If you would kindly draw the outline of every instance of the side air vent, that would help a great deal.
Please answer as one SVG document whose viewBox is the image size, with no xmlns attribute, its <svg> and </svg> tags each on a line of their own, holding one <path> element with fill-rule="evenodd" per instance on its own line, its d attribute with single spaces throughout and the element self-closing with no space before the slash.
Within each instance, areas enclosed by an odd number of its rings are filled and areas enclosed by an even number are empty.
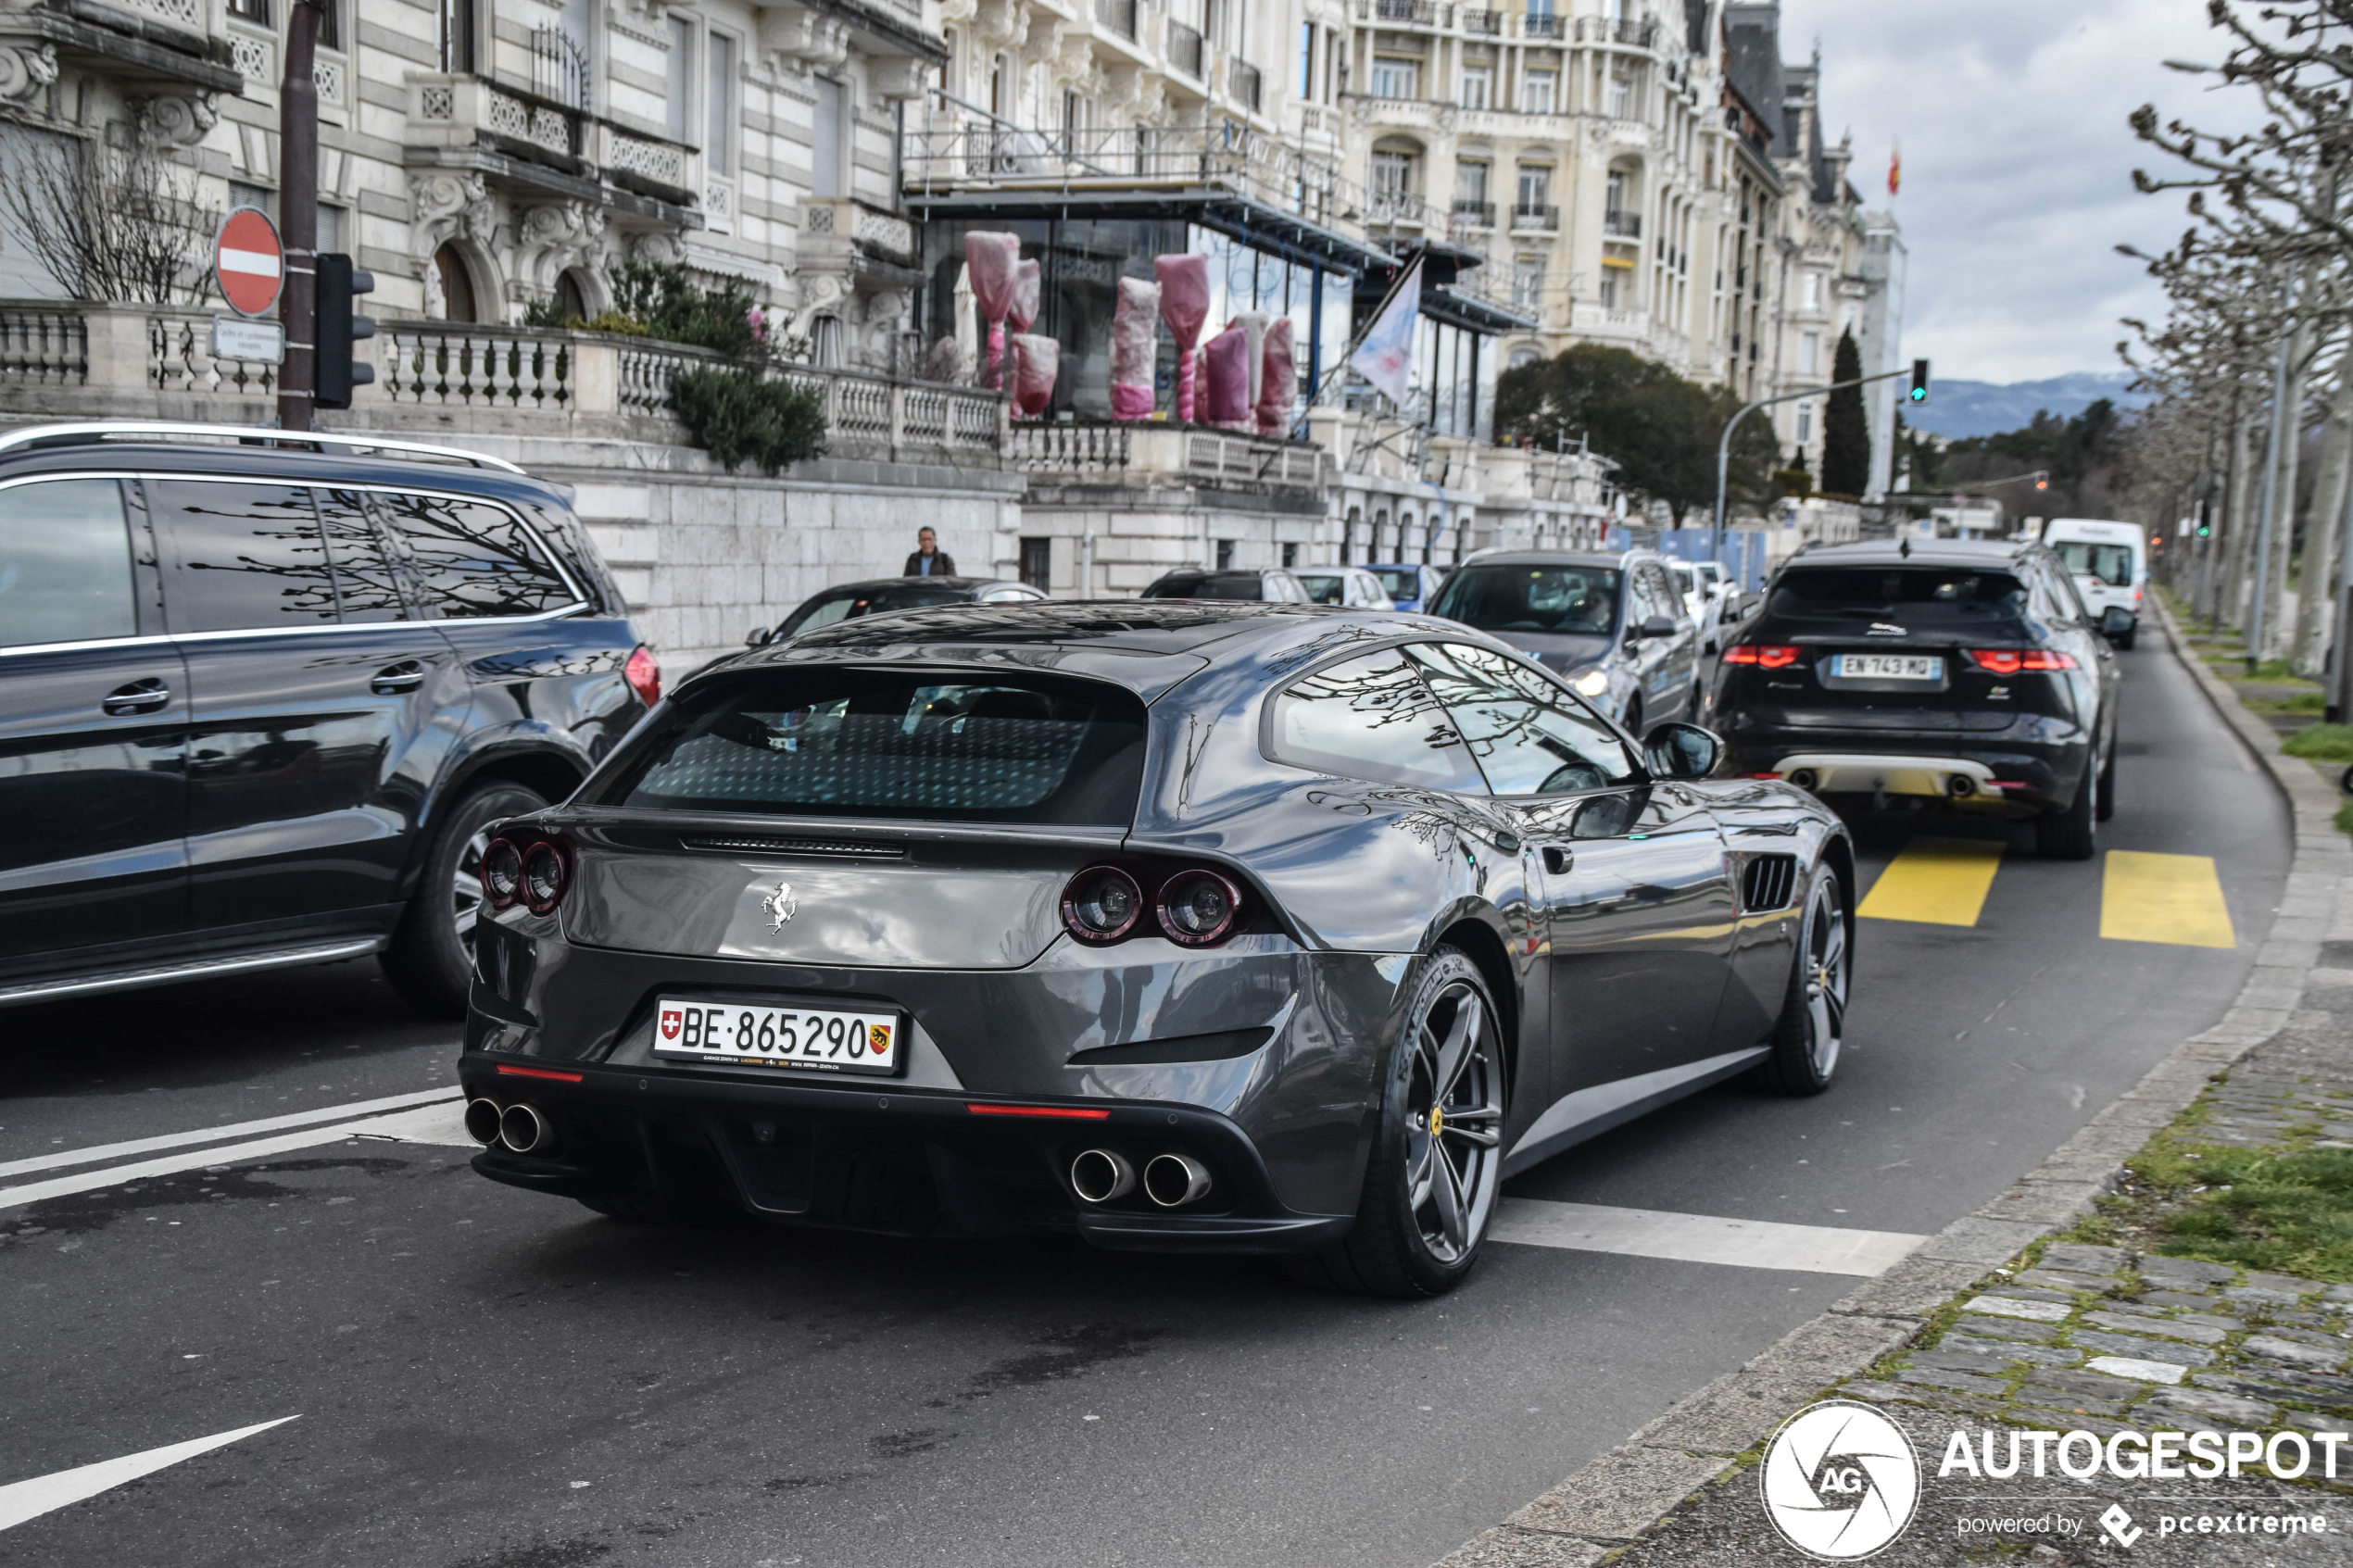
<svg viewBox="0 0 2353 1568">
<path fill-rule="evenodd" d="M 1745 867 L 1743 879 L 1743 901 L 1744 909 L 1750 912 L 1775 910 L 1787 907 L 1793 895 L 1796 879 L 1796 857 L 1790 855 L 1770 854 L 1752 857 Z"/>
<path fill-rule="evenodd" d="M 908 855 L 903 846 L 844 840 L 772 837 L 682 836 L 681 843 L 688 849 L 729 853 L 779 854 L 874 860 L 904 860 Z"/>
</svg>

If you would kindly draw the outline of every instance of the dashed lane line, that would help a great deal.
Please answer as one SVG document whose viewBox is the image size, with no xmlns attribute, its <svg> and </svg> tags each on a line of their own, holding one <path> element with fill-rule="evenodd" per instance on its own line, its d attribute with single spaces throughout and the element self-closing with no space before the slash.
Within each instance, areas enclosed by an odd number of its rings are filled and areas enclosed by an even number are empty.
<svg viewBox="0 0 2353 1568">
<path fill-rule="evenodd" d="M 1924 1236 L 1796 1224 L 1522 1198 L 1504 1198 L 1491 1229 L 1491 1239 L 1504 1243 L 1762 1269 L 1875 1277 L 1898 1263 L 1929 1238 Z"/>
<path fill-rule="evenodd" d="M 0 1486 L 0 1531 L 7 1530 L 39 1516 L 94 1496 L 180 1462 L 295 1420 L 299 1416 L 290 1416 Z"/>
<path fill-rule="evenodd" d="M 2113 850 L 2106 855 L 2100 935 L 2105 939 L 2226 948 L 2238 946 L 2213 859 L 2202 856 Z"/>
<path fill-rule="evenodd" d="M 0 1178 L 109 1160 L 158 1150 L 252 1136 L 264 1133 L 460 1098 L 463 1092 L 452 1085 L 378 1098 L 322 1107 L 263 1119 L 67 1150 L 0 1163 Z"/>
<path fill-rule="evenodd" d="M 1924 836 L 1912 839 L 1883 872 L 1856 911 L 1863 918 L 1974 927 L 1999 867 L 2003 847 L 1998 842 Z"/>
</svg>

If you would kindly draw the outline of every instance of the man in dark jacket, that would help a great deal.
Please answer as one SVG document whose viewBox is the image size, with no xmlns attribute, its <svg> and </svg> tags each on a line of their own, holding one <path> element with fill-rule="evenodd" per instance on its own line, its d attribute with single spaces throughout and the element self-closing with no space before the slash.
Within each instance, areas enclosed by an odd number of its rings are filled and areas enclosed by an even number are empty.
<svg viewBox="0 0 2353 1568">
<path fill-rule="evenodd" d="M 902 572 L 906 577 L 951 577 L 957 574 L 952 557 L 938 549 L 935 531 L 927 526 L 919 530 L 917 551 L 907 558 Z"/>
</svg>

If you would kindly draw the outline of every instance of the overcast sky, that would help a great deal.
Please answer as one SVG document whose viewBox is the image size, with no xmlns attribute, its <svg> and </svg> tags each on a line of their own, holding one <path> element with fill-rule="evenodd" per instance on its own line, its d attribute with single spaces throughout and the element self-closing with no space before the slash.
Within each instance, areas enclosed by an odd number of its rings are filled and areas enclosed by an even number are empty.
<svg viewBox="0 0 2353 1568">
<path fill-rule="evenodd" d="M 2217 63 L 2224 52 L 2198 0 L 1782 0 L 1783 57 L 1803 62 L 1818 40 L 1824 68 L 1823 119 L 1830 140 L 1853 130 L 1853 181 L 1871 208 L 1888 207 L 1887 169 L 1893 144 L 1902 142 L 1903 189 L 1894 204 L 1909 249 L 1905 356 L 1932 358 L 1937 376 L 2005 383 L 2119 367 L 2120 316 L 2161 316 L 2163 300 L 2136 264 L 2113 251 L 2119 242 L 2161 250 L 2187 225 L 2180 194 L 2140 196 L 2130 184 L 2133 167 L 2160 168 L 2157 151 L 2133 137 L 2126 117 L 2144 101 L 2209 127 L 2233 118 L 2198 79 L 2162 69 L 2166 57 Z"/>
</svg>

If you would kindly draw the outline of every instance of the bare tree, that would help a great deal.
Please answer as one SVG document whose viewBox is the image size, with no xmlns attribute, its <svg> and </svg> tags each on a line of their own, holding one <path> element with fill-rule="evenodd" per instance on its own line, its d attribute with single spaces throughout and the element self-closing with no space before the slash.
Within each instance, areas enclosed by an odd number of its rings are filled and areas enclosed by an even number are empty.
<svg viewBox="0 0 2353 1568">
<path fill-rule="evenodd" d="M 141 142 L 121 149 L 58 137 L 23 134 L 0 145 L 0 219 L 63 289 L 79 299 L 137 304 L 202 303 L 213 291 L 207 255 L 221 215 L 192 199 L 189 173 Z"/>
</svg>

